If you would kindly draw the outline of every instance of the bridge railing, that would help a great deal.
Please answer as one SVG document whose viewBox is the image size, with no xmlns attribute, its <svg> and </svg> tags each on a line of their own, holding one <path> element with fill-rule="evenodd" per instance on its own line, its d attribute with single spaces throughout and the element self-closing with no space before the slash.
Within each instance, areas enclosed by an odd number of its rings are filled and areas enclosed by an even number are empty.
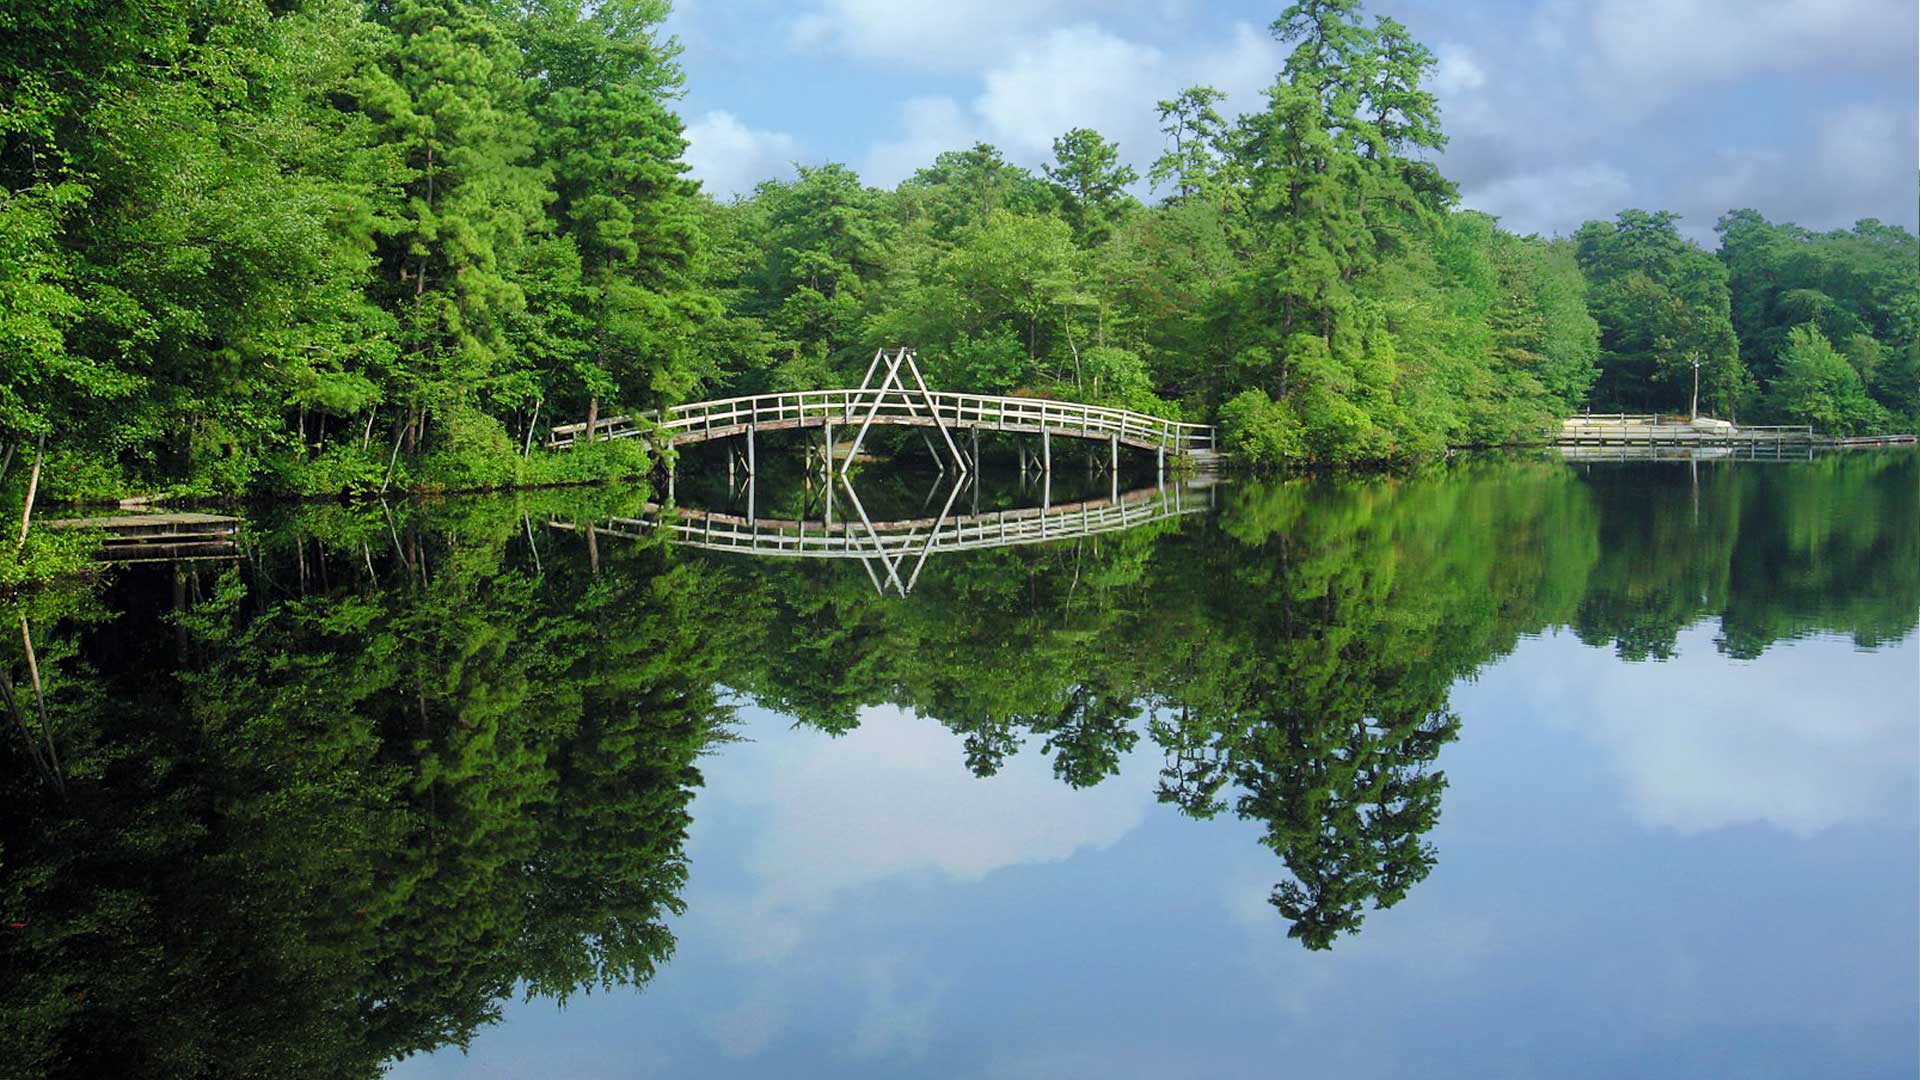
<svg viewBox="0 0 1920 1080">
<path fill-rule="evenodd" d="M 1208 453 L 1217 449 L 1213 426 L 1178 422 L 1129 410 L 1050 399 L 942 392 L 925 395 L 892 389 L 878 391 L 834 389 L 754 395 L 692 403 L 630 416 L 611 416 L 594 424 L 594 438 L 628 438 L 656 431 L 677 445 L 730 435 L 749 428 L 817 426 L 827 423 L 857 425 L 872 417 L 875 423 L 931 425 L 938 422 L 961 428 L 1052 432 L 1071 437 L 1116 438 L 1136 447 L 1162 447 L 1174 454 Z M 552 427 L 549 446 L 567 448 L 585 434 L 589 425 L 578 423 Z"/>
</svg>

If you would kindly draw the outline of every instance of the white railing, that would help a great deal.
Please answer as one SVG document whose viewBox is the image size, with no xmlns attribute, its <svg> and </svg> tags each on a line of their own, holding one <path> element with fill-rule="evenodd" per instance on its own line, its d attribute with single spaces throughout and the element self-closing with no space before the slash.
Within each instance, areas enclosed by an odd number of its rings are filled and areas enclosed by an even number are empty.
<svg viewBox="0 0 1920 1080">
<path fill-rule="evenodd" d="M 594 424 L 594 439 L 634 438 L 652 433 L 676 446 L 723 437 L 751 429 L 768 430 L 836 424 L 859 425 L 865 422 L 932 426 L 939 422 L 956 428 L 1049 433 L 1078 438 L 1114 439 L 1131 446 L 1182 455 L 1211 453 L 1217 449 L 1215 431 L 1211 425 L 1181 423 L 1129 410 L 1048 399 L 940 392 L 923 395 L 902 390 L 835 390 L 754 395 L 693 403 L 631 416 L 614 416 Z M 586 423 L 552 427 L 549 447 L 568 448 L 588 430 Z"/>
<path fill-rule="evenodd" d="M 1691 421 L 1651 415 L 1614 414 L 1570 417 L 1565 420 L 1557 440 L 1562 445 L 1609 445 L 1625 442 L 1637 444 L 1664 443 L 1710 445 L 1744 445 L 1757 442 L 1778 442 L 1809 443 L 1820 441 L 1812 425 L 1751 425 L 1697 426 Z"/>
</svg>

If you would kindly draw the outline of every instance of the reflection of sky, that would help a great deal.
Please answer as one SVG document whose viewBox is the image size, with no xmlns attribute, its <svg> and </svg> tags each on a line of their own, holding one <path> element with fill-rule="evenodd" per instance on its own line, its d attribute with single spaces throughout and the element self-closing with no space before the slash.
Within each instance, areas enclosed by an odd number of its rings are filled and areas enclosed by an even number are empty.
<svg viewBox="0 0 1920 1080">
<path fill-rule="evenodd" d="M 399 1077 L 828 1076 L 1078 1077 L 1461 1076 L 1914 1076 L 1920 932 L 1920 642 L 1864 653 L 1835 640 L 1780 644 L 1750 663 L 1720 656 L 1706 628 L 1683 634 L 1675 661 L 1629 665 L 1564 635 L 1529 641 L 1454 694 L 1464 732 L 1440 759 L 1450 778 L 1433 876 L 1330 953 L 1306 953 L 1264 899 L 1281 870 L 1249 822 L 1191 822 L 1152 802 L 1157 756 L 1137 749 L 1120 777 L 1079 793 L 1053 779 L 1035 744 L 988 782 L 966 775 L 958 740 L 931 721 L 873 709 L 860 730 L 836 740 L 748 709 L 745 743 L 708 758 L 688 851 L 694 869 L 676 955 L 647 990 L 511 1005 L 464 1058 L 457 1049 L 398 1066 Z"/>
</svg>

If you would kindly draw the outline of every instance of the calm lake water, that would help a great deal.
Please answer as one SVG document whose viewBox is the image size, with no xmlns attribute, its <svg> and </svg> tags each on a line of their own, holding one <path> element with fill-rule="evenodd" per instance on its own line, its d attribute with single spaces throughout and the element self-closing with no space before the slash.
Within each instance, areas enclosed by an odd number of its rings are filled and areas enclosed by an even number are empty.
<svg viewBox="0 0 1920 1080">
<path fill-rule="evenodd" d="M 18 631 L 6 649 L 14 701 L 0 764 L 0 1076 L 790 1077 L 1747 1076 L 1914 1077 L 1920 1069 L 1920 454 L 1876 451 L 1804 462 L 1569 463 L 1556 459 L 1469 460 L 1408 476 L 1188 485 L 1067 472 L 1049 491 L 1000 472 L 976 488 L 872 469 L 832 505 L 793 474 L 730 492 L 720 469 L 680 483 L 679 500 L 714 512 L 661 520 L 634 493 L 594 490 L 357 509 L 312 505 L 255 517 L 242 562 L 125 568 L 100 593 L 52 589 L 22 606 L 47 707 L 43 727 Z"/>
</svg>

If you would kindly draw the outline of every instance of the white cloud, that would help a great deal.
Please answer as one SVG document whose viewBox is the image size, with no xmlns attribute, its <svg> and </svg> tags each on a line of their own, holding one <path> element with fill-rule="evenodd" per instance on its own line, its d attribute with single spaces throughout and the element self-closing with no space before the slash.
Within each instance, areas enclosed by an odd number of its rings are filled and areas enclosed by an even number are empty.
<svg viewBox="0 0 1920 1080">
<path fill-rule="evenodd" d="M 1074 127 L 1090 127 L 1108 134 L 1121 129 L 1139 129 L 1143 113 L 1150 123 L 1156 93 L 1170 98 L 1177 87 L 1163 87 L 1166 58 L 1159 50 L 1130 42 L 1089 24 L 1049 32 L 1037 45 L 1020 49 L 984 76 L 985 89 L 973 106 L 1000 145 L 1012 154 L 1049 157 L 1053 138 Z"/>
<path fill-rule="evenodd" d="M 792 163 L 801 156 L 801 143 L 793 136 L 786 133 L 749 128 L 730 112 L 715 110 L 687 126 L 686 134 L 689 144 L 685 156 L 691 175 L 702 182 L 708 192 L 721 199 L 748 193 L 761 180 L 792 174 Z"/>
<path fill-rule="evenodd" d="M 965 112 L 957 102 L 948 97 L 919 97 L 904 101 L 898 109 L 900 136 L 874 144 L 858 167 L 863 183 L 890 188 L 913 174 L 917 169 L 930 165 L 939 153 L 968 147 L 986 135 L 979 119 Z"/>
<path fill-rule="evenodd" d="M 1920 137 L 1915 112 L 1869 105 L 1854 105 L 1824 112 L 1811 134 L 1795 142 L 1691 158 L 1674 170 L 1680 174 L 1669 181 L 1674 191 L 1660 203 L 1682 213 L 1684 225 L 1696 238 L 1712 246 L 1711 224 L 1726 210 L 1753 206 L 1772 218 L 1816 229 L 1846 228 L 1861 218 L 1876 217 L 1889 222 L 1911 222 L 1915 211 L 1914 148 Z"/>
<path fill-rule="evenodd" d="M 971 72 L 1017 48 L 1044 31 L 1079 19 L 1097 17 L 1177 26 L 1186 4 L 1153 0 L 944 0 L 938 3 L 904 4 L 894 0 L 824 0 L 817 10 L 798 15 L 789 24 L 789 45 L 803 51 L 829 51 L 912 70 Z"/>
<path fill-rule="evenodd" d="M 1468 93 L 1482 88 L 1487 82 L 1486 74 L 1467 47 L 1456 44 L 1442 44 L 1434 50 L 1436 65 L 1431 84 L 1436 94 L 1443 96 Z"/>
<path fill-rule="evenodd" d="M 1655 93 L 1703 82 L 1797 69 L 1838 67 L 1853 70 L 1882 65 L 1913 64 L 1916 10 L 1913 0 L 1600 0 L 1590 8 L 1591 43 L 1604 63 L 1604 75 L 1612 92 Z"/>
<path fill-rule="evenodd" d="M 1156 104 L 1189 85 L 1206 84 L 1226 92 L 1223 115 L 1255 110 L 1283 55 L 1264 31 L 1244 23 L 1234 24 L 1227 39 L 1197 42 L 1177 54 L 1121 36 L 1088 22 L 1043 33 L 1007 52 L 980 74 L 982 91 L 964 105 L 950 96 L 912 98 L 900 107 L 899 134 L 876 144 L 864 160 L 860 173 L 868 183 L 890 186 L 928 163 L 941 151 L 962 149 L 980 140 L 994 144 L 1014 163 L 1036 170 L 1052 159 L 1052 139 L 1075 127 L 1091 127 L 1119 145 L 1123 159 L 1143 175 L 1164 148 Z"/>
</svg>

